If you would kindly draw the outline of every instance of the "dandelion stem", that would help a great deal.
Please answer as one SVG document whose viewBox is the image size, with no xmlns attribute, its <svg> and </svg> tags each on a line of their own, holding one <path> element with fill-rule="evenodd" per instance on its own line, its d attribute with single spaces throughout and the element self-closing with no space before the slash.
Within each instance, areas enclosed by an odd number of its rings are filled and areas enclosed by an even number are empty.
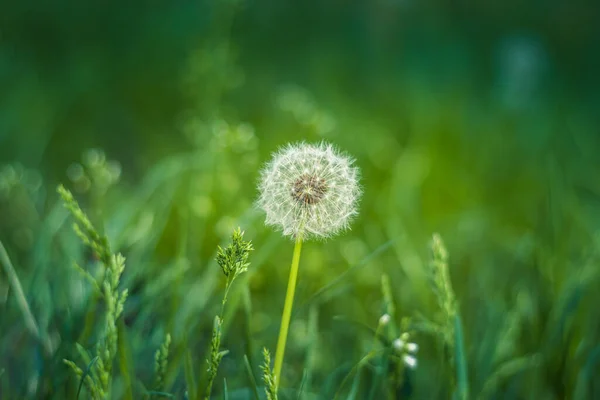
<svg viewBox="0 0 600 400">
<path fill-rule="evenodd" d="M 274 373 L 276 386 L 278 389 L 281 378 L 281 373 L 287 337 L 291 316 L 299 265 L 302 243 L 302 236 L 300 233 L 296 239 L 287 289 L 279 335 L 277 344 L 274 367 Z"/>
</svg>

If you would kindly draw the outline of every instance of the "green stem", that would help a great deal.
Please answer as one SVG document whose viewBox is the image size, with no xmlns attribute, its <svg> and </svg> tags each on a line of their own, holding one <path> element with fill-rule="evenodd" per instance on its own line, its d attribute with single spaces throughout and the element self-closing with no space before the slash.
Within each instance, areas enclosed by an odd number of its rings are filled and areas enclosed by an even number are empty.
<svg viewBox="0 0 600 400">
<path fill-rule="evenodd" d="M 295 244 L 293 256 L 286 295 L 277 345 L 275 358 L 274 369 L 275 382 L 277 389 L 279 386 L 281 373 L 286 343 L 291 316 L 298 271 L 302 242 L 302 235 L 298 235 Z"/>
<path fill-rule="evenodd" d="M 51 343 L 46 336 L 42 334 L 30 308 L 26 298 L 19 279 L 6 250 L 1 241 L 0 243 L 0 262 L 4 267 L 7 276 L 14 291 L 17 303 L 23 315 L 24 321 L 27 328 L 30 332 L 42 345 L 47 355 L 52 355 L 53 351 Z"/>
</svg>

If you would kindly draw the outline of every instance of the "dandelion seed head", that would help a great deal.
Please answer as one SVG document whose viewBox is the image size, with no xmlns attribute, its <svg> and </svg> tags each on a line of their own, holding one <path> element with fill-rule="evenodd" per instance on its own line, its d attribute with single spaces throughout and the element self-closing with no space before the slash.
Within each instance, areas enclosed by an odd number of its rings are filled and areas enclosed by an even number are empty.
<svg viewBox="0 0 600 400">
<path fill-rule="evenodd" d="M 259 186 L 260 195 L 257 204 L 266 214 L 266 224 L 279 228 L 285 236 L 296 237 L 301 234 L 304 239 L 324 239 L 347 229 L 352 218 L 357 215 L 357 203 L 361 193 L 358 181 L 358 169 L 352 165 L 354 160 L 340 153 L 330 144 L 323 142 L 315 145 L 303 143 L 289 145 L 279 150 L 262 171 Z"/>
</svg>

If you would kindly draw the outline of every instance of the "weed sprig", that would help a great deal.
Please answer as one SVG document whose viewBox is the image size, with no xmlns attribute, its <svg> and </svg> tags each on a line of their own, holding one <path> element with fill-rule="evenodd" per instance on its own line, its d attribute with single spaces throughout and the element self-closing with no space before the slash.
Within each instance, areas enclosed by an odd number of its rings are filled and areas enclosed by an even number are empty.
<svg viewBox="0 0 600 400">
<path fill-rule="evenodd" d="M 58 192 L 63 200 L 64 205 L 70 212 L 75 221 L 74 230 L 84 244 L 91 248 L 105 267 L 104 280 L 98 284 L 94 278 L 86 272 L 88 279 L 97 283 L 96 288 L 101 288 L 106 310 L 104 329 L 102 333 L 102 338 L 96 346 L 96 354 L 89 364 L 85 373 L 75 362 L 65 359 L 64 363 L 70 367 L 79 379 L 83 379 L 83 383 L 93 399 L 105 399 L 110 398 L 110 390 L 113 362 L 117 351 L 118 333 L 116 323 L 122 313 L 128 293 L 127 289 L 122 290 L 118 288 L 121 276 L 125 268 L 125 259 L 120 253 L 116 254 L 112 253 L 107 237 L 99 234 L 87 216 L 82 210 L 70 191 L 59 185 Z M 84 270 L 79 267 L 80 273 Z"/>
<path fill-rule="evenodd" d="M 223 248 L 219 245 L 217 253 L 216 260 L 226 277 L 226 281 L 225 292 L 222 301 L 220 314 L 215 317 L 213 327 L 210 350 L 210 357 L 207 361 L 209 366 L 208 369 L 208 381 L 205 393 L 205 399 L 209 400 L 212 390 L 213 383 L 216 377 L 221 360 L 228 352 L 228 350 L 221 350 L 221 344 L 222 328 L 224 313 L 224 309 L 232 283 L 238 276 L 247 271 L 249 265 L 248 258 L 250 253 L 253 249 L 252 243 L 243 239 L 244 232 L 238 227 L 233 233 L 231 238 L 231 242 L 227 247 Z"/>
</svg>

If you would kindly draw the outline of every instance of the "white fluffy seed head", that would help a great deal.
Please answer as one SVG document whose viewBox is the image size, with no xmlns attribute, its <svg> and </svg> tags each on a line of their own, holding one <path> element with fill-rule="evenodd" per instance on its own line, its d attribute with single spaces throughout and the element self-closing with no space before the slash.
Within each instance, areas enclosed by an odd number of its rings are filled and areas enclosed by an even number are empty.
<svg viewBox="0 0 600 400">
<path fill-rule="evenodd" d="M 266 224 L 277 227 L 287 236 L 294 238 L 301 234 L 303 239 L 325 239 L 347 229 L 352 218 L 357 215 L 357 205 L 361 192 L 358 182 L 358 169 L 352 165 L 354 160 L 340 153 L 330 144 L 323 142 L 315 145 L 303 143 L 289 145 L 280 149 L 262 171 L 259 186 L 260 195 L 257 204 L 266 214 Z"/>
</svg>

